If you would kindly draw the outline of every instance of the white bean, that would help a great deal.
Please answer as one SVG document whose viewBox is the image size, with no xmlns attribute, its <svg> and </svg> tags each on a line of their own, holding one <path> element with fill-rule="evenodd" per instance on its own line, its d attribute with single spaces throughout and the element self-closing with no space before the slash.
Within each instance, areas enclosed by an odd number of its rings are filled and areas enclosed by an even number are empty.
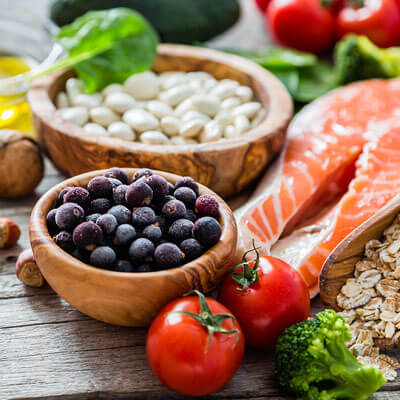
<svg viewBox="0 0 400 400">
<path fill-rule="evenodd" d="M 148 131 L 144 132 L 140 135 L 140 139 L 143 143 L 150 144 L 168 144 L 169 140 L 167 136 L 161 132 L 152 130 L 153 131 Z"/>
<path fill-rule="evenodd" d="M 181 124 L 181 122 L 178 118 L 171 116 L 166 116 L 161 119 L 161 125 L 160 123 L 161 128 L 165 134 L 166 133 L 169 136 L 174 136 L 179 135 L 180 128 Z"/>
<path fill-rule="evenodd" d="M 101 125 L 105 127 L 108 127 L 112 122 L 119 121 L 120 117 L 110 109 L 106 107 L 102 106 L 93 108 L 88 112 L 92 121 Z"/>
<path fill-rule="evenodd" d="M 200 141 L 203 143 L 208 142 L 212 142 L 216 141 L 220 139 L 222 135 L 222 129 L 219 123 L 215 121 L 210 121 L 205 125 L 204 129 L 200 135 Z"/>
<path fill-rule="evenodd" d="M 160 125 L 158 119 L 148 112 L 144 110 L 140 109 L 131 109 L 123 114 L 123 120 L 130 126 L 135 130 L 139 132 L 151 131 L 155 129 Z"/>
<path fill-rule="evenodd" d="M 249 118 L 252 118 L 261 108 L 261 104 L 257 102 L 249 102 L 241 105 L 237 107 L 232 110 L 232 115 L 235 117 L 241 115 L 243 115 Z"/>
<path fill-rule="evenodd" d="M 57 109 L 65 108 L 69 107 L 69 103 L 67 94 L 65 92 L 61 92 L 57 94 L 55 104 Z"/>
<path fill-rule="evenodd" d="M 118 113 L 123 113 L 130 109 L 135 107 L 136 106 L 136 102 L 133 97 L 126 93 L 122 92 L 116 92 L 109 94 L 106 98 L 104 104 L 108 107 L 114 111 Z"/>
<path fill-rule="evenodd" d="M 224 110 L 230 110 L 240 105 L 241 104 L 241 100 L 239 98 L 235 97 L 230 97 L 222 101 L 221 105 L 221 109 Z"/>
<path fill-rule="evenodd" d="M 57 115 L 58 114 L 64 119 L 76 124 L 80 126 L 82 126 L 88 122 L 88 110 L 84 107 L 71 107 L 67 108 L 64 108 L 57 111 Z"/>
<path fill-rule="evenodd" d="M 125 140 L 131 141 L 135 140 L 135 134 L 132 130 L 130 126 L 124 122 L 118 121 L 119 122 L 114 122 L 110 124 L 107 130 L 110 135 L 110 136 L 119 138 Z"/>
<path fill-rule="evenodd" d="M 220 107 L 220 100 L 218 97 L 209 95 L 195 95 L 197 96 L 192 96 L 191 99 L 194 109 L 195 109 L 200 112 L 209 116 L 215 116 L 217 113 Z"/>
<path fill-rule="evenodd" d="M 196 93 L 200 93 L 204 92 L 202 82 L 199 80 L 192 80 L 188 82 L 189 87 L 191 87 L 195 92 Z"/>
<path fill-rule="evenodd" d="M 170 142 L 175 145 L 183 145 L 187 143 L 187 142 L 183 137 L 179 136 L 175 136 L 171 138 L 170 137 Z"/>
<path fill-rule="evenodd" d="M 233 119 L 232 114 L 229 110 L 222 110 L 224 111 L 220 111 L 215 117 L 214 120 L 218 122 L 224 127 L 228 125 L 232 122 Z"/>
<path fill-rule="evenodd" d="M 228 139 L 235 138 L 240 136 L 240 132 L 236 129 L 236 127 L 232 125 L 227 125 L 224 131 L 224 137 Z"/>
<path fill-rule="evenodd" d="M 174 112 L 172 108 L 167 104 L 160 101 L 153 100 L 148 102 L 146 107 L 148 111 L 149 111 L 154 115 L 160 118 L 173 115 Z"/>
<path fill-rule="evenodd" d="M 175 114 L 177 117 L 181 117 L 186 113 L 191 110 L 193 110 L 193 104 L 190 98 L 189 98 L 180 103 L 175 109 Z"/>
<path fill-rule="evenodd" d="M 65 87 L 66 85 L 66 92 L 70 99 L 76 96 L 76 95 L 84 93 L 85 90 L 84 85 L 82 81 L 76 78 L 69 78 L 66 82 Z"/>
<path fill-rule="evenodd" d="M 246 116 L 242 115 L 240 115 L 236 117 L 234 121 L 234 125 L 236 129 L 239 133 L 240 134 L 250 129 L 250 124 L 249 120 Z"/>
<path fill-rule="evenodd" d="M 205 81 L 203 85 L 203 89 L 207 92 L 211 91 L 213 89 L 218 85 L 218 81 L 215 79 L 214 78 L 210 78 Z"/>
<path fill-rule="evenodd" d="M 251 128 L 254 128 L 258 126 L 266 117 L 266 112 L 264 109 L 260 109 L 255 116 L 251 123 Z"/>
<path fill-rule="evenodd" d="M 205 123 L 203 119 L 195 119 L 184 123 L 181 127 L 180 130 L 180 135 L 185 138 L 195 137 L 196 136 L 203 130 Z"/>
<path fill-rule="evenodd" d="M 71 103 L 75 106 L 80 106 L 85 107 L 89 109 L 100 106 L 102 102 L 102 95 L 99 93 L 96 93 L 92 94 L 79 94 L 71 98 Z"/>
<path fill-rule="evenodd" d="M 157 75 L 150 71 L 145 72 L 133 75 L 125 81 L 124 86 L 125 91 L 133 96 L 136 100 L 149 100 L 154 98 L 158 96 L 159 90 L 159 84 Z"/>
<path fill-rule="evenodd" d="M 187 112 L 181 117 L 181 121 L 186 122 L 193 119 L 201 119 L 205 121 L 206 122 L 210 121 L 210 117 L 206 115 L 195 110 L 192 110 Z"/>
<path fill-rule="evenodd" d="M 187 73 L 187 77 L 192 80 L 198 80 L 204 82 L 209 79 L 215 79 L 210 74 L 204 71 L 195 71 Z"/>
<path fill-rule="evenodd" d="M 187 138 L 186 140 L 185 138 L 186 144 L 198 144 L 199 142 L 194 138 Z"/>
<path fill-rule="evenodd" d="M 101 92 L 104 97 L 105 97 L 111 94 L 112 93 L 119 93 L 124 92 L 124 89 L 122 85 L 120 84 L 118 84 L 114 83 L 116 84 L 111 84 L 106 86 Z"/>
<path fill-rule="evenodd" d="M 99 136 L 108 136 L 108 134 L 105 128 L 102 126 L 96 123 L 87 123 L 83 128 L 85 131 Z"/>
<path fill-rule="evenodd" d="M 242 100 L 242 102 L 247 102 L 251 101 L 253 97 L 253 93 L 252 89 L 246 86 L 239 86 L 236 90 L 234 94 Z"/>
<path fill-rule="evenodd" d="M 159 98 L 162 101 L 170 105 L 171 106 L 175 106 L 194 94 L 195 90 L 187 85 L 179 85 L 181 86 L 176 86 L 164 92 L 160 93 Z"/>
<path fill-rule="evenodd" d="M 225 80 L 218 83 L 216 87 L 210 91 L 210 95 L 218 97 L 221 99 L 223 99 L 234 96 L 237 88 L 239 86 L 238 82 L 231 80 Z"/>
<path fill-rule="evenodd" d="M 165 77 L 163 77 L 161 84 L 162 89 L 167 90 L 179 85 L 185 84 L 188 80 L 188 78 L 186 74 L 182 72 L 175 72 Z"/>
</svg>

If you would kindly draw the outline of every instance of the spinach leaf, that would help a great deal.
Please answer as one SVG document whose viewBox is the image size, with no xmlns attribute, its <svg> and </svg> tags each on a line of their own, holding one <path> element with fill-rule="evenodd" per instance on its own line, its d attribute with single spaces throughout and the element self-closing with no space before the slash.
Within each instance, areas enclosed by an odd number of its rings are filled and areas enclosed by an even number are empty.
<svg viewBox="0 0 400 400">
<path fill-rule="evenodd" d="M 316 64 L 318 60 L 316 56 L 312 54 L 279 47 L 275 48 L 271 48 L 266 54 L 260 54 L 256 55 L 251 59 L 255 62 L 266 68 L 282 68 L 303 67 L 307 67 L 312 66 Z"/>
<path fill-rule="evenodd" d="M 290 69 L 270 68 L 269 67 L 269 71 L 275 75 L 285 86 L 293 98 L 297 92 L 299 84 L 299 72 L 298 70 L 294 68 Z"/>
</svg>

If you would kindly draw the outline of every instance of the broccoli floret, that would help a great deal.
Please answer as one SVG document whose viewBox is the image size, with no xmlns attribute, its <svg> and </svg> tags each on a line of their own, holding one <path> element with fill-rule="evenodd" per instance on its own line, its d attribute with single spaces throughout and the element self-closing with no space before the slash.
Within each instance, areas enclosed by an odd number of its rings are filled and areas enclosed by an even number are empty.
<svg viewBox="0 0 400 400">
<path fill-rule="evenodd" d="M 329 400 L 344 399 L 361 400 L 366 399 L 381 387 L 386 381 L 380 370 L 360 363 L 345 344 L 351 337 L 347 324 L 342 317 L 332 310 L 326 310 L 316 315 L 316 319 L 304 321 L 296 324 L 287 329 L 282 333 L 277 342 L 275 356 L 276 365 L 275 376 L 284 390 L 295 395 L 299 398 L 314 400 Z"/>
<path fill-rule="evenodd" d="M 376 46 L 365 36 L 349 35 L 342 39 L 338 44 L 335 50 L 335 67 L 337 75 L 338 84 L 344 84 L 358 80 L 377 78 L 392 78 L 400 76 L 400 48 L 396 47 L 385 49 L 380 48 Z"/>
</svg>

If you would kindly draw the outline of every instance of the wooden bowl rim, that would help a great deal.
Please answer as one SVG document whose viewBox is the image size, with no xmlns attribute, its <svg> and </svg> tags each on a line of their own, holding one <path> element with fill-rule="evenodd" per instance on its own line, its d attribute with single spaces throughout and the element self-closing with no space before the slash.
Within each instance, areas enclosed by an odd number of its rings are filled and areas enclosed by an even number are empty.
<svg viewBox="0 0 400 400">
<path fill-rule="evenodd" d="M 75 176 L 63 181 L 47 191 L 37 202 L 33 208 L 30 220 L 30 238 L 33 251 L 40 245 L 46 246 L 47 251 L 51 252 L 57 258 L 71 266 L 105 278 L 113 278 L 134 280 L 141 279 L 154 279 L 158 277 L 179 275 L 183 271 L 202 269 L 200 265 L 209 265 L 205 262 L 210 258 L 211 253 L 215 255 L 215 259 L 211 263 L 214 267 L 225 260 L 228 255 L 232 252 L 232 247 L 236 247 L 236 241 L 230 245 L 226 239 L 230 239 L 233 232 L 233 238 L 237 238 L 237 226 L 231 210 L 224 200 L 212 191 L 203 185 L 199 184 L 199 194 L 211 194 L 218 199 L 220 206 L 220 222 L 222 230 L 220 241 L 198 258 L 178 267 L 159 271 L 136 273 L 127 273 L 116 271 L 111 271 L 95 267 L 85 263 L 70 255 L 54 243 L 47 229 L 46 216 L 48 212 L 55 203 L 61 190 L 68 186 L 76 186 L 78 181 L 85 180 L 89 180 L 97 176 L 101 176 L 108 169 L 103 169 L 89 172 Z M 161 171 L 153 170 L 156 173 L 164 177 L 173 184 L 182 176 Z M 129 180 L 135 171 L 139 170 L 139 168 L 121 168 L 128 174 Z"/>
<path fill-rule="evenodd" d="M 171 154 L 182 154 L 195 151 L 203 152 L 234 149 L 274 134 L 289 121 L 293 113 L 293 102 L 288 92 L 282 83 L 271 73 L 257 64 L 238 56 L 225 53 L 215 50 L 186 45 L 162 44 L 158 46 L 158 54 L 162 56 L 168 55 L 182 58 L 189 57 L 207 60 L 216 63 L 226 65 L 253 77 L 268 96 L 268 105 L 264 108 L 267 114 L 265 119 L 256 127 L 237 138 L 227 139 L 209 143 L 174 145 L 151 145 L 133 141 L 126 141 L 118 138 L 100 137 L 86 131 L 78 125 L 64 120 L 56 114 L 56 108 L 49 95 L 49 91 L 55 81 L 65 74 L 70 72 L 70 69 L 58 71 L 46 77 L 37 80 L 28 93 L 28 101 L 33 112 L 50 126 L 68 136 L 76 137 L 80 140 L 85 140 L 90 143 L 101 144 L 119 151 L 121 144 L 128 150 L 138 153 Z"/>
</svg>

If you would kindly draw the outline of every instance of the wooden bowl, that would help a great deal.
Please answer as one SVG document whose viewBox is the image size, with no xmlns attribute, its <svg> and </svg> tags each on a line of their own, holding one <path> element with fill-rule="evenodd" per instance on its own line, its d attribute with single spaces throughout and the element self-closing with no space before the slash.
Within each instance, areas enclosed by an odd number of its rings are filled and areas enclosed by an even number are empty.
<svg viewBox="0 0 400 400">
<path fill-rule="evenodd" d="M 396 196 L 372 217 L 366 221 L 346 237 L 335 249 L 330 255 L 325 262 L 320 277 L 320 293 L 322 301 L 331 308 L 337 311 L 342 311 L 337 303 L 336 298 L 347 279 L 353 277 L 355 265 L 359 260 L 363 258 L 365 244 L 372 239 L 380 239 L 383 232 L 393 221 L 400 212 L 400 196 Z M 375 339 L 375 343 L 383 350 L 391 350 L 400 346 L 400 332 L 397 332 L 392 339 Z"/>
<path fill-rule="evenodd" d="M 83 313 L 102 321 L 116 325 L 131 326 L 146 326 L 164 305 L 173 299 L 187 294 L 196 289 L 206 293 L 212 291 L 232 266 L 230 262 L 235 251 L 237 242 L 237 230 L 235 220 L 228 205 L 220 197 L 220 219 L 222 234 L 219 242 L 199 258 L 178 268 L 148 273 L 124 273 L 104 270 L 90 266 L 69 255 L 54 243 L 48 232 L 46 224 L 46 215 L 55 205 L 59 191 L 68 186 L 85 186 L 95 176 L 102 175 L 103 171 L 94 171 L 69 179 L 54 187 L 39 199 L 32 212 L 30 224 L 30 239 L 36 261 L 43 275 L 49 284 L 63 299 Z M 158 172 L 172 183 L 176 182 L 180 177 L 173 174 Z M 200 194 L 216 194 L 200 184 Z M 125 169 L 130 179 L 136 169 Z"/>
<path fill-rule="evenodd" d="M 170 70 L 193 71 L 207 71 L 219 80 L 227 78 L 233 79 L 252 88 L 257 99 L 267 111 L 267 117 L 259 126 L 238 138 L 211 143 L 191 145 L 149 145 L 141 143 L 124 141 L 116 138 L 99 137 L 88 133 L 82 128 L 55 115 L 56 110 L 53 101 L 58 92 L 63 90 L 66 80 L 75 74 L 72 70 L 65 70 L 38 80 L 28 94 L 28 98 L 41 144 L 57 168 L 63 173 L 70 176 L 93 170 L 107 168 L 114 166 L 125 167 L 144 167 L 171 172 L 180 175 L 188 175 L 225 197 L 238 193 L 258 177 L 284 144 L 287 126 L 292 116 L 292 101 L 287 91 L 277 78 L 260 66 L 239 57 L 207 49 L 180 45 L 160 45 L 157 57 L 153 69 L 156 73 Z"/>
</svg>

